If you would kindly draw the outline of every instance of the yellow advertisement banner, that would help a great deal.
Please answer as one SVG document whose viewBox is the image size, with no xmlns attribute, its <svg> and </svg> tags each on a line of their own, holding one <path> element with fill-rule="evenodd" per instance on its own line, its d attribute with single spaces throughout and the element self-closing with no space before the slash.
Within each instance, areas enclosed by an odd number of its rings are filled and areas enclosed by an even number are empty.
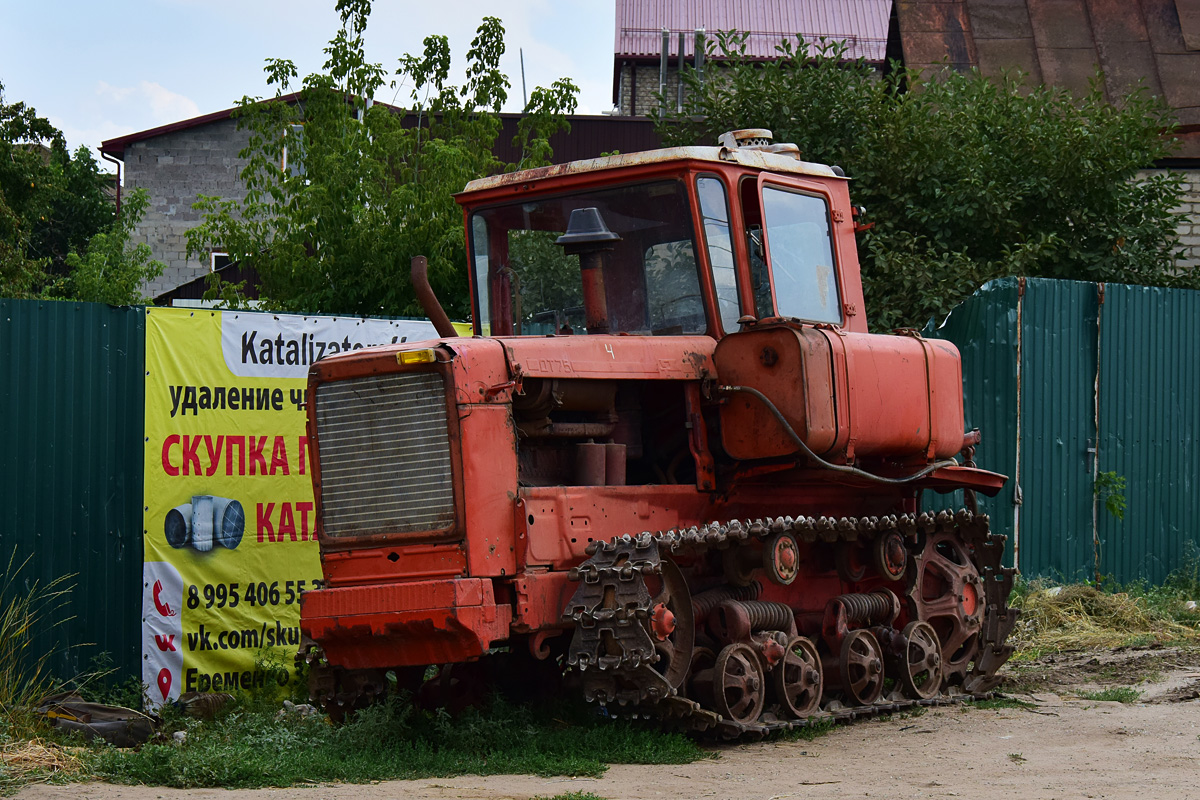
<svg viewBox="0 0 1200 800">
<path fill-rule="evenodd" d="M 304 399 L 308 366 L 324 356 L 377 344 L 435 338 L 433 327 L 426 321 L 309 317 L 201 309 L 147 308 L 146 365 L 143 632 L 143 678 L 152 705 L 175 700 L 184 692 L 264 689 L 288 676 L 262 666 L 271 662 L 290 668 L 299 642 L 299 593 L 319 586 L 321 577 L 305 424 Z"/>
</svg>

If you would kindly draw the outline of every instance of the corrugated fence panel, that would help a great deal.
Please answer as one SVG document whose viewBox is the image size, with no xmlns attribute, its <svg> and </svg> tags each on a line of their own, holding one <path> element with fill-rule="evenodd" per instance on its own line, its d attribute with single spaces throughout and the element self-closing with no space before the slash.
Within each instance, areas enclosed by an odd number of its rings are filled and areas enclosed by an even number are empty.
<svg viewBox="0 0 1200 800">
<path fill-rule="evenodd" d="M 1200 292 L 1109 284 L 1106 290 L 1100 325 L 1100 472 L 1115 472 L 1126 480 L 1124 520 L 1119 520 L 1101 508 L 1097 519 L 1101 543 L 1099 571 L 1123 582 L 1143 578 L 1156 583 L 1184 564 L 1200 542 L 1200 495 L 1197 491 L 1200 463 L 1197 438 L 1200 433 Z"/>
<path fill-rule="evenodd" d="M 55 674 L 66 680 L 90 669 L 95 655 L 106 651 L 116 665 L 118 678 L 139 675 L 141 601 L 144 368 L 144 314 L 140 308 L 114 308 L 103 304 L 0 300 L 0 442 L 0 555 L 31 559 L 20 575 L 22 592 L 36 579 L 43 585 L 57 577 L 72 574 L 73 587 L 61 626 L 38 632 L 35 651 L 40 653 L 59 645 L 51 665 Z"/>
<path fill-rule="evenodd" d="M 1018 540 L 1020 569 L 1027 575 L 1048 575 L 1075 581 L 1093 576 L 1093 488 L 1091 456 L 1086 450 L 1095 436 L 1096 326 L 1098 302 L 1096 284 L 1027 278 L 1022 313 L 1022 368 L 1020 490 L 1022 495 Z"/>
<path fill-rule="evenodd" d="M 962 356 L 966 429 L 980 428 L 983 440 L 975 455 L 978 467 L 1007 475 L 1011 479 L 994 499 L 978 495 L 980 510 L 990 515 L 992 531 L 1010 536 L 1005 562 L 1011 565 L 1013 554 L 1014 505 L 1016 452 L 1017 380 L 1017 321 L 1018 279 L 1006 278 L 989 282 L 956 308 L 936 330 L 926 330 L 926 335 L 951 341 L 959 348 Z M 927 510 L 963 507 L 962 492 L 942 495 L 926 492 L 922 502 Z"/>
</svg>

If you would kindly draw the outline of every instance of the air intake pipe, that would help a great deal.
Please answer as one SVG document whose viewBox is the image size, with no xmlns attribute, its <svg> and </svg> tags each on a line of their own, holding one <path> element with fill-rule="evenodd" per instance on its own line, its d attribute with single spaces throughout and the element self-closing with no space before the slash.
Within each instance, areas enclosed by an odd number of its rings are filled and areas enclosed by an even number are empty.
<svg viewBox="0 0 1200 800">
<path fill-rule="evenodd" d="M 411 279 L 418 301 L 440 337 L 447 338 L 456 337 L 458 334 L 436 296 L 428 280 L 428 266 L 426 256 L 417 256 L 412 259 L 411 266 Z"/>
</svg>

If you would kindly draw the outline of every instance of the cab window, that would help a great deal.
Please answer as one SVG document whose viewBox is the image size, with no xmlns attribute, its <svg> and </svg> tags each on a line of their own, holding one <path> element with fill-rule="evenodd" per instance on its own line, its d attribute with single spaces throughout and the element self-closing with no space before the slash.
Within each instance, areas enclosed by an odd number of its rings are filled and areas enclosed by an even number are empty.
<svg viewBox="0 0 1200 800">
<path fill-rule="evenodd" d="M 713 176 L 699 176 L 696 183 L 700 206 L 704 237 L 716 291 L 718 308 L 723 328 L 726 332 L 737 330 L 737 321 L 741 316 L 732 243 L 728 205 L 725 190 L 721 181 Z"/>
<path fill-rule="evenodd" d="M 779 315 L 814 322 L 841 323 L 841 304 L 834 262 L 829 207 L 822 197 L 765 185 L 762 190 L 762 222 L 765 235 L 765 251 L 773 280 L 774 294 Z"/>
</svg>

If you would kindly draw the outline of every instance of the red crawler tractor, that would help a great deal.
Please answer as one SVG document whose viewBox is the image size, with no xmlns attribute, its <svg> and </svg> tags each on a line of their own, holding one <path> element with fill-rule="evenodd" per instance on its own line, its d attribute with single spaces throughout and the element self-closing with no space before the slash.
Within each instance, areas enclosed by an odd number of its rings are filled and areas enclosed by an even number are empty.
<svg viewBox="0 0 1200 800">
<path fill-rule="evenodd" d="M 500 651 L 568 669 L 588 699 L 735 735 L 992 689 L 1016 614 L 1006 606 L 1014 571 L 1000 566 L 1004 542 L 974 510 L 975 491 L 995 495 L 1005 479 L 970 463 L 978 432 L 964 433 L 960 357 L 948 342 L 868 333 L 855 242 L 856 217 L 841 170 L 802 161 L 794 145 L 771 144 L 766 130 L 723 135 L 720 145 L 613 156 L 477 180 L 461 194 L 471 266 L 475 337 L 457 338 L 414 259 L 414 282 L 442 338 L 342 354 L 317 363 L 309 374 L 308 409 L 325 587 L 303 595 L 301 620 L 315 697 L 334 713 L 387 691 L 389 670 L 402 680 L 440 664 L 443 685 Z M 966 489 L 967 510 L 921 513 L 921 492 Z"/>
</svg>

